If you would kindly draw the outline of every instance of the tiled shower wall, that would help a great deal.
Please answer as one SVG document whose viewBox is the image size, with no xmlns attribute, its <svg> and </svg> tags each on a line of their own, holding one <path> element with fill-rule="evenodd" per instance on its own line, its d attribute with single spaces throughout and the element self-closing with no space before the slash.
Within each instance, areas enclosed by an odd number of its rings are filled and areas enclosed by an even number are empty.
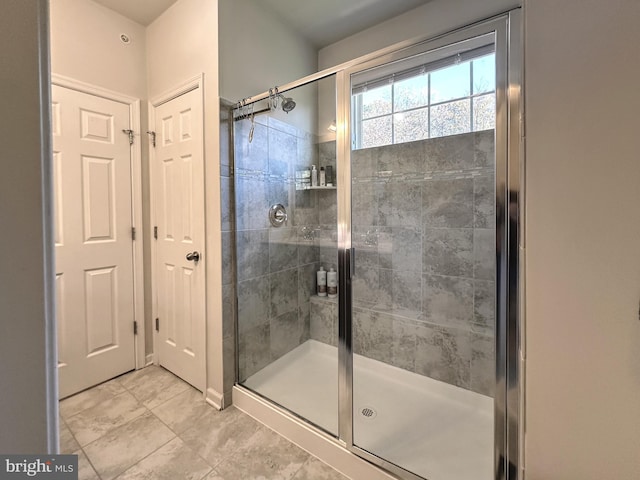
<svg viewBox="0 0 640 480">
<path fill-rule="evenodd" d="M 494 203 L 494 131 L 486 131 L 354 151 L 352 155 L 352 224 L 356 266 L 353 282 L 353 345 L 356 353 L 458 386 L 488 395 L 493 395 L 494 373 L 495 212 Z M 312 299 L 310 338 L 335 345 L 337 337 L 337 303 L 316 297 Z"/>
<path fill-rule="evenodd" d="M 310 300 L 315 291 L 315 276 L 321 257 L 335 257 L 335 243 L 330 249 L 325 246 L 335 235 L 335 225 L 329 233 L 320 227 L 320 222 L 335 217 L 335 191 L 295 191 L 295 169 L 309 168 L 321 155 L 313 135 L 271 117 L 255 117 L 253 140 L 249 142 L 250 120 L 236 122 L 235 141 L 235 204 L 238 305 L 238 356 L 240 381 L 245 379 L 304 342 L 310 337 Z M 268 218 L 269 207 L 277 203 L 284 205 L 288 214 L 288 222 L 282 227 L 271 227 Z M 230 242 L 234 239 L 230 230 L 227 237 Z"/>
</svg>

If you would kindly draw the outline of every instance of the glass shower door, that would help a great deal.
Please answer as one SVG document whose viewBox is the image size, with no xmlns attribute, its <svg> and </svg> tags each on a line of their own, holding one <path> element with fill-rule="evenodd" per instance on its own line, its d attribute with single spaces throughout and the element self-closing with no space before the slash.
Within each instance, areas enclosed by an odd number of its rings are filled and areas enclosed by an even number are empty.
<svg viewBox="0 0 640 480">
<path fill-rule="evenodd" d="M 234 127 L 234 167 L 237 297 L 238 381 L 242 385 L 334 435 L 338 436 L 338 356 L 337 347 L 338 297 L 323 289 L 318 295 L 318 270 L 326 283 L 331 283 L 332 270 L 337 270 L 336 155 L 335 132 L 327 129 L 336 117 L 336 81 L 333 75 L 279 94 L 248 107 L 236 109 Z"/>
<path fill-rule="evenodd" d="M 496 253 L 495 181 L 496 69 L 495 35 L 490 34 L 397 60 L 365 66 L 350 75 L 351 242 L 354 252 L 352 277 L 353 445 L 365 455 L 430 480 L 488 480 L 494 477 L 494 429 Z"/>
</svg>

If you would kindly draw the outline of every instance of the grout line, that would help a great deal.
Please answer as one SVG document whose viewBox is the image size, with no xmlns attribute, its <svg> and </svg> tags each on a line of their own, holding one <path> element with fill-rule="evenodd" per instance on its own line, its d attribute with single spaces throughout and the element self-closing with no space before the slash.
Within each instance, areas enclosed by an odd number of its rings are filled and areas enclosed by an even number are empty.
<svg viewBox="0 0 640 480">
<path fill-rule="evenodd" d="M 91 467 L 98 478 L 100 480 L 102 479 L 102 477 L 91 461 L 89 457 L 86 452 L 85 452 L 83 447 L 82 446 L 80 450 L 81 450 L 84 456 Z"/>
</svg>

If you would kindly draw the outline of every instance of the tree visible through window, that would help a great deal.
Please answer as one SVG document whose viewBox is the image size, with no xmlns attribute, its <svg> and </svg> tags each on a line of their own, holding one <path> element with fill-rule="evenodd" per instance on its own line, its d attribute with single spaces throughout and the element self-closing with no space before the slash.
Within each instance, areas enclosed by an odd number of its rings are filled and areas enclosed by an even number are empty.
<svg viewBox="0 0 640 480">
<path fill-rule="evenodd" d="M 495 54 L 491 53 L 464 61 L 452 61 L 450 65 L 432 70 L 422 69 L 410 75 L 400 75 L 400 80 L 391 75 L 382 85 L 377 81 L 369 88 L 365 85 L 359 87 L 352 96 L 354 115 L 354 148 L 358 149 L 420 140 L 495 128 Z"/>
</svg>

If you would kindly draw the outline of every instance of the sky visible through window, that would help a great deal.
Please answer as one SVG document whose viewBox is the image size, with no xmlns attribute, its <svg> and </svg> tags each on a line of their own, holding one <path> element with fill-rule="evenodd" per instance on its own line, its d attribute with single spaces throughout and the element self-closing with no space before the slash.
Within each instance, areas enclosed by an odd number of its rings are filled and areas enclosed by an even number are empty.
<svg viewBox="0 0 640 480">
<path fill-rule="evenodd" d="M 366 148 L 495 128 L 495 54 L 490 54 L 429 72 L 419 73 L 413 76 L 372 88 L 353 95 L 354 107 L 359 110 L 354 128 L 354 148 Z"/>
</svg>

